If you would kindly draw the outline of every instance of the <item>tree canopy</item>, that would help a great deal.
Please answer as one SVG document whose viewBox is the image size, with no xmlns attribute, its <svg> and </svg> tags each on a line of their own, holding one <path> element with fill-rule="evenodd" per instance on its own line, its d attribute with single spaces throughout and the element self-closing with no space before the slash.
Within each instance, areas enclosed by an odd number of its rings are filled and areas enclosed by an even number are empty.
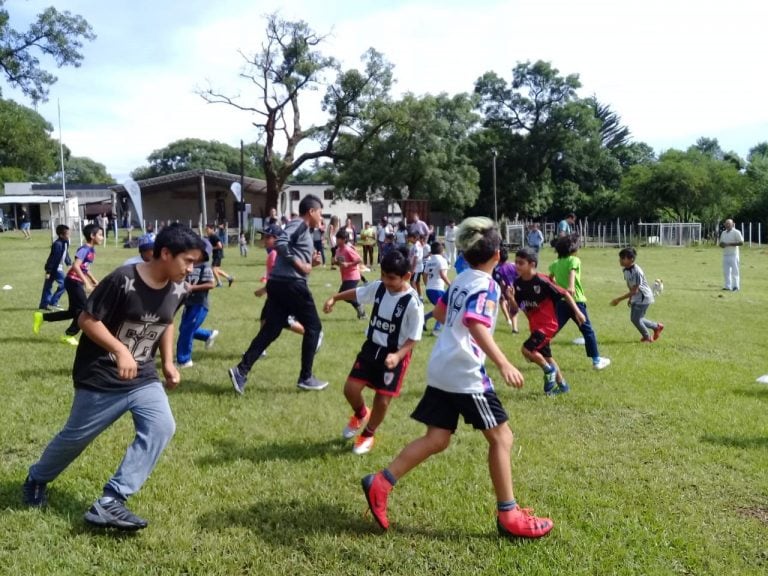
<svg viewBox="0 0 768 576">
<path fill-rule="evenodd" d="M 268 16 L 264 40 L 260 50 L 251 55 L 241 54 L 246 63 L 240 76 L 251 83 L 255 91 L 252 101 L 244 102 L 238 97 L 226 95 L 212 88 L 202 91 L 201 96 L 210 103 L 224 103 L 257 116 L 252 124 L 260 130 L 263 143 L 262 166 L 267 183 L 267 208 L 276 207 L 279 192 L 290 176 L 306 163 L 322 158 L 333 159 L 337 157 L 336 145 L 342 133 L 350 132 L 363 135 L 362 142 L 376 134 L 388 120 L 377 115 L 377 103 L 386 98 L 392 81 L 392 66 L 373 48 L 364 54 L 362 69 L 342 70 L 335 59 L 324 55 L 319 49 L 325 38 L 315 32 L 304 21 L 287 21 L 273 14 Z M 305 127 L 301 122 L 301 97 L 308 92 L 324 88 L 323 110 L 327 115 L 326 123 Z M 300 153 L 297 147 L 303 142 L 314 142 L 314 148 Z M 281 141 L 284 145 L 282 155 L 276 152 Z"/>
<path fill-rule="evenodd" d="M 135 169 L 131 174 L 133 178 L 138 180 L 171 174 L 196 169 L 209 169 L 236 174 L 240 174 L 241 168 L 241 153 L 240 148 L 216 141 L 210 141 L 192 138 L 188 138 L 173 142 L 163 148 L 153 151 L 147 158 L 149 165 Z M 243 153 L 244 175 L 256 178 L 263 178 L 260 160 L 262 153 L 262 146 L 252 143 L 243 146 Z"/>
<path fill-rule="evenodd" d="M 0 178 L 4 182 L 30 180 L 44 180 L 55 171 L 59 150 L 57 142 L 51 138 L 53 127 L 38 113 L 11 100 L 0 100 Z"/>
<path fill-rule="evenodd" d="M 79 67 L 83 58 L 81 51 L 84 41 L 92 41 L 96 37 L 87 21 L 81 16 L 72 14 L 68 11 L 60 12 L 53 7 L 49 7 L 42 11 L 26 31 L 19 31 L 11 27 L 9 12 L 4 8 L 6 0 L 0 0 L 0 70 L 8 83 L 13 87 L 17 88 L 34 103 L 47 100 L 50 86 L 57 81 L 57 77 L 42 67 L 38 53 L 51 59 L 56 67 L 70 66 Z"/>
</svg>

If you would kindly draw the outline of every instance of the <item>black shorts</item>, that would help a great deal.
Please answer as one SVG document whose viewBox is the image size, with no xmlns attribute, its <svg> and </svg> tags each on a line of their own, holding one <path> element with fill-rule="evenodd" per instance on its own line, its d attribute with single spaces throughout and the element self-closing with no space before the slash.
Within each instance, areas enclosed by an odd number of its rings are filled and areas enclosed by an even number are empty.
<svg viewBox="0 0 768 576">
<path fill-rule="evenodd" d="M 411 358 L 411 353 L 408 353 L 394 369 L 390 370 L 383 364 L 388 353 L 386 349 L 372 344 L 366 340 L 361 351 L 356 358 L 347 380 L 353 382 L 362 384 L 374 390 L 379 394 L 395 397 L 399 396 L 403 381 L 406 375 Z"/>
<path fill-rule="evenodd" d="M 465 423 L 472 425 L 477 430 L 489 430 L 509 420 L 508 416 L 494 391 L 488 391 L 481 393 L 457 393 L 447 392 L 428 385 L 419 403 L 411 415 L 412 418 L 426 425 L 448 430 L 454 433 L 458 425 L 459 416 L 463 416 Z"/>
<path fill-rule="evenodd" d="M 222 257 L 220 256 L 214 256 L 212 257 L 211 266 L 214 267 L 220 267 L 222 262 Z"/>
<path fill-rule="evenodd" d="M 552 356 L 551 350 L 549 345 L 551 341 L 551 338 L 547 336 L 542 332 L 537 330 L 533 332 L 529 338 L 523 343 L 523 347 L 530 352 L 538 352 L 546 358 L 551 358 Z"/>
</svg>

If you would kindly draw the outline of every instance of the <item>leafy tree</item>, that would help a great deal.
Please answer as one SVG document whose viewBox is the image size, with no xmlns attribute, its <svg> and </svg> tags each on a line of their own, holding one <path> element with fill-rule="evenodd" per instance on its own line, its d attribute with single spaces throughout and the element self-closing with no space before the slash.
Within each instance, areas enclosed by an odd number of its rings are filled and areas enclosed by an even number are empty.
<svg viewBox="0 0 768 576">
<path fill-rule="evenodd" d="M 50 138 L 53 127 L 38 113 L 13 101 L 0 99 L 0 169 L 4 170 L 5 178 L 11 177 L 15 180 L 42 180 L 55 171 L 59 151 L 57 142 Z"/>
<path fill-rule="evenodd" d="M 713 221 L 725 214 L 736 214 L 744 200 L 745 184 L 742 176 L 732 163 L 718 159 L 709 152 L 693 147 L 686 151 L 670 150 L 661 155 L 658 162 L 650 165 L 638 165 L 631 168 L 624 179 L 623 188 L 634 200 L 642 215 L 646 217 L 685 222 L 700 220 Z"/>
<path fill-rule="evenodd" d="M 69 157 L 65 159 L 66 184 L 114 184 L 115 180 L 107 171 L 106 166 L 87 157 L 75 157 L 66 155 Z M 61 182 L 61 174 L 59 170 L 57 173 L 49 179 L 53 182 Z"/>
<path fill-rule="evenodd" d="M 191 138 L 176 141 L 161 149 L 153 151 L 147 159 L 150 165 L 138 168 L 131 173 L 132 177 L 136 179 L 143 179 L 171 174 L 196 169 L 207 169 L 239 174 L 241 170 L 241 153 L 240 148 L 216 141 L 209 141 Z M 262 154 L 262 147 L 254 143 L 243 146 L 244 173 L 248 177 L 263 178 L 263 173 L 260 166 L 260 158 Z"/>
<path fill-rule="evenodd" d="M 591 107 L 595 117 L 600 121 L 600 133 L 601 145 L 610 150 L 615 150 L 627 146 L 630 141 L 630 137 L 631 133 L 628 127 L 622 125 L 620 116 L 611 110 L 609 106 L 602 104 L 597 100 L 596 96 L 593 96 L 585 100 L 585 103 Z"/>
<path fill-rule="evenodd" d="M 478 194 L 478 174 L 467 153 L 467 135 L 480 119 L 473 111 L 476 102 L 469 95 L 461 94 L 451 97 L 445 94 L 419 97 L 408 94 L 388 108 L 387 114 L 391 122 L 374 137 L 361 144 L 358 136 L 344 135 L 339 145 L 341 155 L 336 164 L 339 175 L 335 182 L 337 190 L 344 196 L 366 201 L 372 191 L 383 194 L 388 201 L 406 198 L 431 200 L 434 208 L 458 214 L 475 201 Z"/>
<path fill-rule="evenodd" d="M 266 38 L 259 52 L 251 56 L 242 55 L 246 63 L 241 77 L 251 82 L 256 89 L 255 104 L 242 104 L 237 97 L 227 96 L 210 88 L 200 93 L 205 100 L 212 103 L 224 103 L 258 116 L 254 124 L 262 133 L 264 145 L 261 161 L 267 183 L 267 208 L 276 207 L 279 192 L 290 176 L 306 163 L 322 158 L 338 159 L 336 146 L 342 133 L 360 134 L 359 147 L 374 136 L 389 121 L 385 116 L 377 115 L 380 102 L 386 99 L 392 82 L 392 66 L 375 50 L 369 49 L 363 57 L 363 69 L 342 71 L 335 59 L 323 55 L 318 48 L 325 38 L 318 35 L 303 21 L 290 22 L 273 14 L 267 17 Z M 325 124 L 304 128 L 301 121 L 300 99 L 305 93 L 322 88 L 326 90 L 322 106 L 328 117 Z M 298 145 L 314 141 L 314 149 L 299 153 Z M 281 157 L 276 152 L 280 138 L 286 143 Z M 329 75 L 335 75 L 335 79 L 329 80 Z"/>
<path fill-rule="evenodd" d="M 6 0 L 0 0 L 0 71 L 10 85 L 17 88 L 35 103 L 47 100 L 50 86 L 57 81 L 57 77 L 42 68 L 36 53 L 40 53 L 51 58 L 57 67 L 69 66 L 80 67 L 83 57 L 80 51 L 85 40 L 92 41 L 96 37 L 87 21 L 81 16 L 72 14 L 68 11 L 60 12 L 53 7 L 46 8 L 29 27 L 27 31 L 21 32 L 10 27 L 8 10 L 3 9 Z"/>
</svg>

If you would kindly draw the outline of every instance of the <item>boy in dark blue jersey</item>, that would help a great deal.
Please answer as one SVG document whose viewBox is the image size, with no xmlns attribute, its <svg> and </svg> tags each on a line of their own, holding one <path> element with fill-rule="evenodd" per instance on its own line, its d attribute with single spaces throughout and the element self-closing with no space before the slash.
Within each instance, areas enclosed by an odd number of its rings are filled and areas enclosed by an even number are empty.
<svg viewBox="0 0 768 576">
<path fill-rule="evenodd" d="M 121 530 L 137 530 L 147 527 L 147 521 L 134 514 L 124 506 L 127 498 L 139 490 L 152 471 L 175 430 L 175 422 L 155 366 L 155 353 L 160 350 L 166 387 L 173 390 L 181 380 L 174 364 L 173 347 L 174 340 L 173 317 L 187 296 L 184 280 L 205 249 L 202 239 L 186 226 L 175 224 L 164 228 L 157 236 L 152 261 L 118 268 L 101 281 L 88 300 L 78 320 L 83 334 L 78 346 L 73 367 L 74 397 L 69 419 L 62 430 L 53 438 L 38 461 L 30 467 L 23 489 L 23 501 L 30 506 L 43 506 L 47 502 L 46 488 L 90 443 L 124 414 L 130 412 L 137 432 L 116 472 L 104 486 L 103 494 L 84 515 L 89 524 Z"/>
</svg>

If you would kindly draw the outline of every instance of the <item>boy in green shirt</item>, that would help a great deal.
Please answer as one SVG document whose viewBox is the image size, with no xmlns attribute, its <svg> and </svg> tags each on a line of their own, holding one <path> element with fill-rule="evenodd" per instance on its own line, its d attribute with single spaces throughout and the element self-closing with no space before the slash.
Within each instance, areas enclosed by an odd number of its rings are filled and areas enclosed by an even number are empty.
<svg viewBox="0 0 768 576">
<path fill-rule="evenodd" d="M 594 369 L 601 370 L 610 365 L 611 359 L 600 357 L 596 335 L 591 324 L 587 311 L 587 302 L 580 279 L 581 271 L 581 261 L 576 255 L 578 248 L 578 240 L 569 235 L 557 239 L 554 246 L 559 258 L 549 266 L 550 279 L 570 293 L 579 309 L 583 314 L 586 320 L 579 327 L 584 339 L 584 343 L 587 356 L 591 358 Z M 571 309 L 566 302 L 561 300 L 556 305 L 559 332 L 572 316 Z"/>
</svg>

